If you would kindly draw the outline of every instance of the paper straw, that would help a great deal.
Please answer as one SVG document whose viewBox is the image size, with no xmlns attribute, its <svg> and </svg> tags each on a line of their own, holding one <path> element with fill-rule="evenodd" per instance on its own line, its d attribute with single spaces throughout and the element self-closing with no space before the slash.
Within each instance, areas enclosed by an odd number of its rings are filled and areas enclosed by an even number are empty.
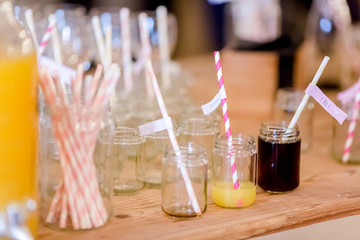
<svg viewBox="0 0 360 240">
<path fill-rule="evenodd" d="M 302 100 L 293 117 L 288 127 L 288 129 L 294 128 L 294 127 L 307 103 L 310 97 L 306 92 Z M 330 58 L 327 56 L 325 56 L 322 62 L 313 79 L 311 83 L 311 84 L 315 86 L 317 83 Z"/>
<path fill-rule="evenodd" d="M 164 119 L 167 119 L 169 117 L 167 112 L 166 107 L 161 94 L 156 77 L 154 73 L 152 65 L 150 60 L 147 60 L 146 65 L 146 71 L 149 76 L 149 79 L 151 79 L 154 90 L 160 110 Z M 179 164 L 180 170 L 185 183 L 185 187 L 186 187 L 190 200 L 192 204 L 193 208 L 197 215 L 201 215 L 202 213 L 196 198 L 196 196 L 189 177 L 185 167 L 183 165 Z M 176 155 L 179 156 L 180 154 L 180 149 L 176 139 L 176 137 L 172 127 L 168 126 L 169 125 L 168 121 L 165 121 L 166 125 L 167 125 L 167 129 L 171 144 Z"/>
<path fill-rule="evenodd" d="M 235 158 L 233 152 L 233 147 L 229 115 L 228 116 L 227 100 L 226 93 L 223 80 L 221 64 L 220 59 L 220 55 L 218 51 L 215 51 L 214 54 L 218 81 L 221 98 L 222 107 L 226 134 L 227 140 L 230 145 L 230 152 L 229 154 L 232 173 L 232 177 L 234 189 L 238 189 L 239 187 L 239 183 L 237 174 Z"/>
<path fill-rule="evenodd" d="M 27 25 L 30 31 L 32 37 L 35 44 L 36 49 L 38 50 L 39 47 L 36 34 L 34 21 L 33 17 L 33 13 L 32 9 L 27 9 L 25 12 L 25 17 Z"/>
<path fill-rule="evenodd" d="M 130 35 L 130 22 L 129 18 L 130 12 L 128 8 L 121 8 L 120 13 L 121 34 L 122 42 L 122 48 L 123 60 L 122 58 L 124 78 L 125 88 L 126 92 L 131 92 L 133 89 L 132 68 L 131 50 Z"/>
<path fill-rule="evenodd" d="M 107 25 L 105 31 L 106 31 L 105 40 L 106 53 L 107 65 L 108 67 L 112 62 L 112 27 L 111 25 Z"/>
<path fill-rule="evenodd" d="M 159 38 L 159 46 L 160 52 L 161 66 L 162 70 L 161 73 L 162 81 L 164 89 L 169 89 L 171 86 L 171 79 L 169 66 L 170 58 L 169 44 L 168 35 L 168 29 L 167 12 L 167 8 L 164 6 L 159 6 L 156 10 L 157 22 L 158 26 Z"/>
<path fill-rule="evenodd" d="M 142 60 L 145 65 L 148 59 L 149 61 L 150 59 L 151 51 L 151 47 L 149 39 L 148 27 L 147 22 L 147 14 L 145 13 L 140 13 L 138 17 L 140 30 L 140 34 L 142 47 Z M 147 94 L 149 98 L 153 98 L 154 96 L 151 80 L 147 74 L 146 75 L 145 77 Z"/>
<path fill-rule="evenodd" d="M 347 136 L 344 148 L 344 152 L 343 154 L 342 161 L 343 163 L 347 163 L 349 160 L 350 156 L 350 152 L 353 141 L 354 135 L 355 133 L 357 120 L 359 115 L 360 97 L 360 87 L 359 87 L 356 94 L 354 101 L 353 109 L 352 110 L 352 114 L 349 125 L 348 130 Z"/>
<path fill-rule="evenodd" d="M 56 24 L 56 22 L 54 18 L 51 18 L 49 22 L 48 27 L 44 35 L 41 40 L 41 42 L 39 46 L 37 56 L 38 54 L 38 58 L 41 57 L 50 38 L 52 30 L 53 30 Z"/>
<path fill-rule="evenodd" d="M 98 52 L 100 56 L 100 57 L 101 62 L 106 70 L 107 67 L 106 56 L 104 39 L 102 33 L 101 27 L 100 25 L 100 21 L 98 16 L 94 16 L 93 18 L 92 16 L 92 25 L 94 32 L 97 45 Z"/>
<path fill-rule="evenodd" d="M 59 64 L 61 64 L 63 63 L 61 53 L 61 47 L 59 38 L 57 30 L 56 24 L 54 24 L 53 30 L 52 30 L 50 34 L 51 34 L 53 50 L 54 57 L 55 61 Z M 56 22 L 56 19 L 54 14 L 50 14 L 48 17 L 49 22 Z"/>
</svg>

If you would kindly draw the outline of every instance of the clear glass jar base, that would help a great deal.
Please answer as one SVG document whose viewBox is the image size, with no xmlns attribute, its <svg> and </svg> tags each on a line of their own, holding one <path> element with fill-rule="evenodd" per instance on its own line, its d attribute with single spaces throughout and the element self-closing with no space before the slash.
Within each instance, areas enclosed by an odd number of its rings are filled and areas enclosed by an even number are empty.
<svg viewBox="0 0 360 240">
<path fill-rule="evenodd" d="M 162 207 L 162 210 L 169 216 L 175 218 L 185 218 L 183 219 L 190 218 L 196 218 L 200 216 L 191 208 L 188 207 L 190 206 L 169 206 L 171 207 L 167 207 L 166 210 Z M 206 210 L 206 206 L 205 208 L 202 212 L 203 214 Z"/>
<path fill-rule="evenodd" d="M 147 182 L 145 182 L 144 185 L 146 188 L 155 189 L 160 189 L 161 187 L 161 183 Z"/>
</svg>

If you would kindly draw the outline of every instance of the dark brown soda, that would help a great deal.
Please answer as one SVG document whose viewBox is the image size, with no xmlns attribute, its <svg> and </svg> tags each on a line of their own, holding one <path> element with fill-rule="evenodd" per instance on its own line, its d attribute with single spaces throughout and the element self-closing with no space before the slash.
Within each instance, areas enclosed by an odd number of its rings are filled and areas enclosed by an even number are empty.
<svg viewBox="0 0 360 240">
<path fill-rule="evenodd" d="M 296 141 L 297 142 L 283 143 L 269 142 L 265 141 L 259 137 L 258 140 L 258 185 L 264 190 L 270 192 L 276 193 L 285 192 L 293 190 L 298 187 L 300 178 L 299 176 L 300 168 L 300 140 Z"/>
</svg>

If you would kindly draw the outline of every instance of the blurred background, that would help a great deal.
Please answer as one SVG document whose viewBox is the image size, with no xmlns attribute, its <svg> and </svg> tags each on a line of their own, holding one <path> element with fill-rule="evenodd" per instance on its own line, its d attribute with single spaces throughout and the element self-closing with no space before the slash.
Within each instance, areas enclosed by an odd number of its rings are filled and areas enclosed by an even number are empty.
<svg viewBox="0 0 360 240">
<path fill-rule="evenodd" d="M 351 38 L 360 39 L 358 23 L 359 19 L 359 0 L 236 0 L 232 1 L 216 0 L 150 0 L 69 0 L 65 1 L 51 0 L 32 1 L 28 0 L 18 0 L 17 3 L 21 3 L 42 5 L 42 4 L 63 2 L 83 5 L 90 13 L 92 8 L 105 6 L 122 7 L 126 6 L 132 11 L 155 10 L 157 6 L 164 5 L 176 16 L 178 28 L 177 43 L 172 57 L 177 59 L 210 52 L 226 48 L 233 49 L 237 51 L 267 51 L 276 53 L 279 57 L 279 68 L 278 87 L 284 87 L 296 85 L 304 88 L 311 79 L 323 56 L 328 55 L 331 59 L 329 69 L 324 75 L 320 85 L 331 88 L 345 88 L 353 84 L 358 78 L 359 61 L 353 60 L 358 56 L 350 56 L 356 45 L 346 42 Z"/>
</svg>

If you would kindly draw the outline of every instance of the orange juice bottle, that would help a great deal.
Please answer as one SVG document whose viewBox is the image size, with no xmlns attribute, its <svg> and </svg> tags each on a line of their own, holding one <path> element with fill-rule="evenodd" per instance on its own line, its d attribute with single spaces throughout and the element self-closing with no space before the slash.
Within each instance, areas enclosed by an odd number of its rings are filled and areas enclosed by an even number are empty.
<svg viewBox="0 0 360 240">
<path fill-rule="evenodd" d="M 11 4 L 6 1 L 0 0 L 0 16 L 2 16 L 0 23 L 0 31 L 1 35 L 0 42 L 0 217 L 4 217 L 6 224 L 6 230 L 0 233 L 0 239 L 7 238 L 15 238 L 13 228 L 22 229 L 36 239 L 37 221 L 37 214 L 29 209 L 30 202 L 34 203 L 37 199 L 36 188 L 37 182 L 36 175 L 37 161 L 36 163 L 37 149 L 37 112 L 36 108 L 37 96 L 37 70 L 36 55 L 33 43 L 27 32 L 14 18 Z M 12 223 L 5 218 L 10 214 L 20 214 L 20 220 L 16 221 Z"/>
</svg>

